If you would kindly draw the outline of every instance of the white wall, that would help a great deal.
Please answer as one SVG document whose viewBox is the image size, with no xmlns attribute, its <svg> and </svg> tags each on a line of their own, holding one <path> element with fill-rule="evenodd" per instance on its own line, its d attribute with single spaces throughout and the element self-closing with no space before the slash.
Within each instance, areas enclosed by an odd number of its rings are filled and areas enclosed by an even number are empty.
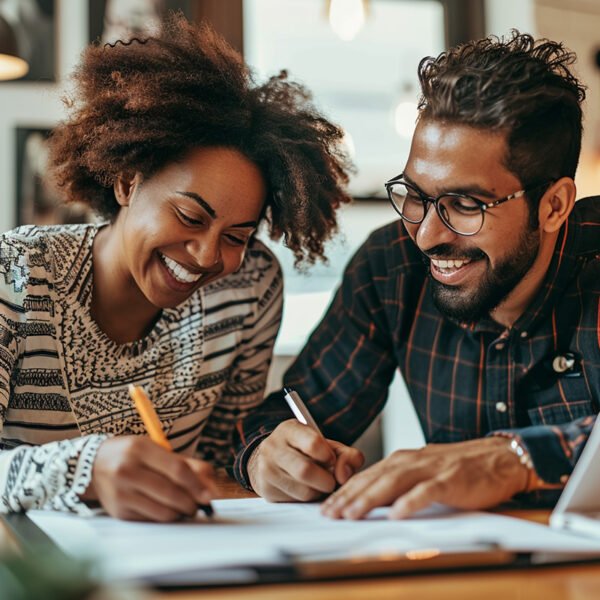
<svg viewBox="0 0 600 600">
<path fill-rule="evenodd" d="M 485 0 L 485 19 L 486 35 L 492 34 L 497 35 L 504 35 L 509 33 L 511 29 L 515 28 L 519 30 L 523 33 L 529 33 L 536 36 L 536 29 L 533 0 Z"/>
<path fill-rule="evenodd" d="M 581 157 L 576 178 L 578 198 L 600 194 L 600 71 L 594 61 L 595 54 L 600 48 L 600 0 L 570 0 L 566 3 L 562 0 L 535 0 L 535 18 L 540 36 L 563 41 L 565 45 L 577 54 L 578 60 L 574 70 L 587 87 L 586 100 L 584 104 L 584 130 Z"/>
<path fill-rule="evenodd" d="M 57 11 L 56 18 L 56 61 L 57 81 L 52 84 L 40 84 L 33 82 L 5 82 L 0 85 L 0 233 L 15 226 L 15 184 L 16 176 L 15 151 L 16 139 L 15 130 L 17 126 L 43 127 L 52 126 L 64 115 L 61 99 L 65 84 L 64 78 L 70 73 L 87 41 L 87 1 L 79 0 L 56 0 Z"/>
</svg>

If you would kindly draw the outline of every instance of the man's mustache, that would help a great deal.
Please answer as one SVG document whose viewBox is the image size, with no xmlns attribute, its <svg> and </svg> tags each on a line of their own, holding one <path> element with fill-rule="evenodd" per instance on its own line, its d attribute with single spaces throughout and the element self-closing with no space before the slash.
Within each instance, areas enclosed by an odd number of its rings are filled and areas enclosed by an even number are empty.
<svg viewBox="0 0 600 600">
<path fill-rule="evenodd" d="M 423 261 L 427 264 L 433 259 L 442 259 L 446 260 L 459 259 L 465 259 L 478 260 L 488 257 L 485 253 L 479 249 L 475 248 L 468 248 L 462 249 L 454 247 L 448 244 L 441 244 L 421 253 L 423 253 Z"/>
</svg>

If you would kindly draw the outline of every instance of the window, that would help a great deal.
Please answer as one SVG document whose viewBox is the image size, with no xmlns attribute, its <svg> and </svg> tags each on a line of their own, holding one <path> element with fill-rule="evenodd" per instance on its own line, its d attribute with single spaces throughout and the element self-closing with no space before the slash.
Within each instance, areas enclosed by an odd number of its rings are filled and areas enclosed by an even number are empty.
<svg viewBox="0 0 600 600">
<path fill-rule="evenodd" d="M 317 104 L 330 119 L 342 126 L 346 133 L 348 147 L 358 171 L 352 178 L 349 191 L 356 197 L 385 197 L 383 182 L 401 170 L 406 159 L 415 122 L 418 93 L 417 65 L 425 55 L 438 55 L 445 47 L 444 5 L 438 0 L 399 1 L 383 0 L 338 0 L 356 6 L 357 2 L 368 7 L 364 25 L 350 42 L 338 37 L 329 23 L 326 0 L 244 0 L 244 55 L 261 80 L 285 67 L 292 78 L 303 83 L 313 92 Z M 337 0 L 330 0 L 331 9 Z"/>
</svg>

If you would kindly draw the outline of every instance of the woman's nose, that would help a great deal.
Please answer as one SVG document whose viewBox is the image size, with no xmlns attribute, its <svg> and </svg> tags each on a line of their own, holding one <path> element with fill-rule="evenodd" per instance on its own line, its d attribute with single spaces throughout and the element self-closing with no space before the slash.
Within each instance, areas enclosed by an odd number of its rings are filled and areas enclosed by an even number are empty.
<svg viewBox="0 0 600 600">
<path fill-rule="evenodd" d="M 186 246 L 188 251 L 192 256 L 199 268 L 206 269 L 210 269 L 221 263 L 221 256 L 219 240 L 212 237 L 214 236 L 202 236 L 202 239 L 194 239 L 189 241 Z"/>
</svg>

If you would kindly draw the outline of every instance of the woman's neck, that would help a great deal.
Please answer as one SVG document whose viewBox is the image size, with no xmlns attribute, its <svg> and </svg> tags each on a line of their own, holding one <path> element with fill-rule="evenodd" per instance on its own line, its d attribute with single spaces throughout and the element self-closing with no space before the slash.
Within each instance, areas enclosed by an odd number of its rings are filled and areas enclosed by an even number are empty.
<svg viewBox="0 0 600 600">
<path fill-rule="evenodd" d="M 93 279 L 92 297 L 90 311 L 92 317 L 100 329 L 114 342 L 121 344 L 139 340 L 147 335 L 161 314 L 161 310 L 149 303 L 131 275 L 122 252 L 122 247 L 119 241 L 119 225 L 117 221 L 100 229 L 95 236 L 92 253 Z"/>
</svg>

